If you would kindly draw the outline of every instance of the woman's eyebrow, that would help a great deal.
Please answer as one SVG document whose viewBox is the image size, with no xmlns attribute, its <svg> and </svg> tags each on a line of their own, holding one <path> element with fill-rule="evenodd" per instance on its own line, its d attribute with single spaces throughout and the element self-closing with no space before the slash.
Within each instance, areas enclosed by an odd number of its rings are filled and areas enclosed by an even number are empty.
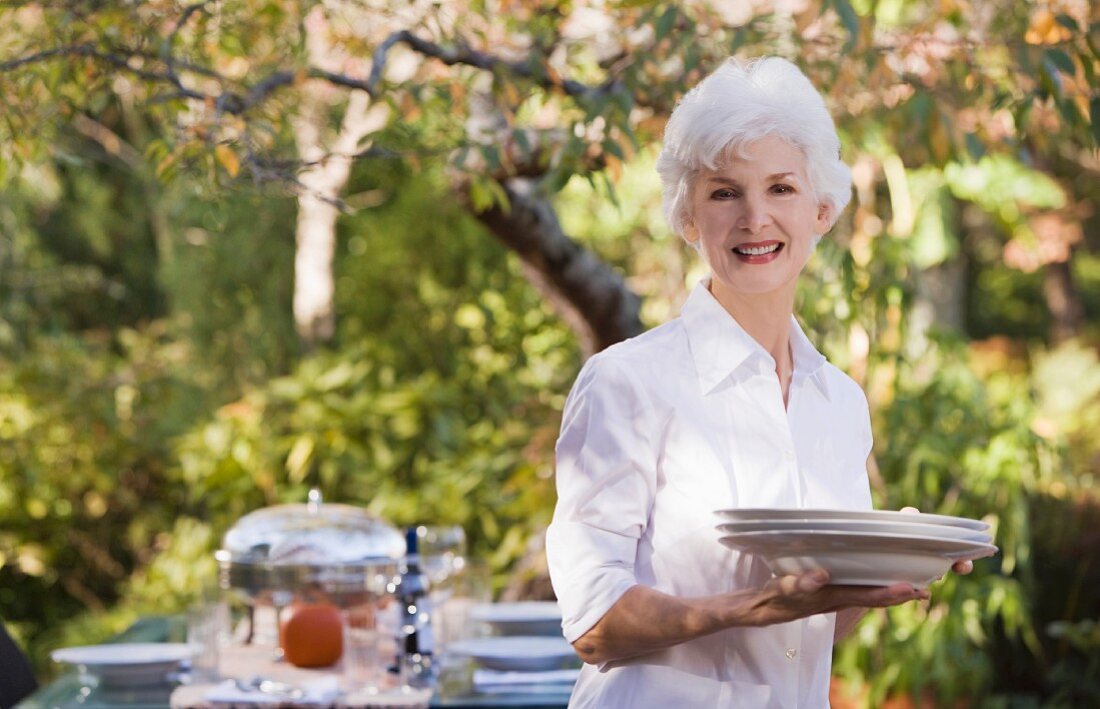
<svg viewBox="0 0 1100 709">
<path fill-rule="evenodd" d="M 788 171 L 771 174 L 765 177 L 763 181 L 773 181 L 793 178 L 798 180 L 798 174 L 793 171 Z M 739 181 L 729 178 L 715 175 L 707 178 L 708 182 L 734 186 L 741 186 Z"/>
</svg>

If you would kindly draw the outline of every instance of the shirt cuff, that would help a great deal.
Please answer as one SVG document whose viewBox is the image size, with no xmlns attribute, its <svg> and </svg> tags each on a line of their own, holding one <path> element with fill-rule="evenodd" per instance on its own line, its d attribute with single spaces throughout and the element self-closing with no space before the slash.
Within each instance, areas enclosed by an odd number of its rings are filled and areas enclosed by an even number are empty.
<svg viewBox="0 0 1100 709">
<path fill-rule="evenodd" d="M 592 527 L 583 523 L 554 521 L 548 529 L 546 541 L 548 564 L 552 582 L 562 613 L 562 626 L 564 637 L 571 643 L 581 637 L 601 619 L 627 590 L 638 583 L 634 573 L 634 562 L 637 546 L 637 539 Z"/>
</svg>

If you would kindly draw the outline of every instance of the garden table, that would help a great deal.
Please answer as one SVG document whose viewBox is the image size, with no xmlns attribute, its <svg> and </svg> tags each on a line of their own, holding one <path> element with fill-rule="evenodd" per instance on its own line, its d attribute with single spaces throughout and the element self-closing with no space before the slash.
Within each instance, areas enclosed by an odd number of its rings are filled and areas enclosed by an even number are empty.
<svg viewBox="0 0 1100 709">
<path fill-rule="evenodd" d="M 114 709 L 170 709 L 170 699 L 175 688 L 170 684 L 148 688 L 113 690 L 108 693 L 97 689 L 88 690 L 79 679 L 75 671 L 68 671 L 52 682 L 46 685 L 17 705 L 16 709 Z M 432 700 L 431 707 L 442 709 L 505 709 L 513 707 L 517 709 L 566 709 L 569 693 L 549 689 L 545 692 L 514 694 L 494 694 L 488 695 L 469 693 L 450 696 L 437 694 Z M 186 621 L 183 616 L 149 616 L 140 619 L 128 629 L 112 640 L 119 642 L 167 642 L 184 636 Z"/>
</svg>

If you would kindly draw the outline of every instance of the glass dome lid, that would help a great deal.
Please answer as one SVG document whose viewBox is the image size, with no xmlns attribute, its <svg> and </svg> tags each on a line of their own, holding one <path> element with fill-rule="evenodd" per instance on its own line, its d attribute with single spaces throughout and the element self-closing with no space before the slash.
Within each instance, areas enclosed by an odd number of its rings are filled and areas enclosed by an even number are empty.
<svg viewBox="0 0 1100 709">
<path fill-rule="evenodd" d="M 353 505 L 323 503 L 320 492 L 316 489 L 309 491 L 309 503 L 277 505 L 260 509 L 242 516 L 223 537 L 223 549 L 234 562 L 288 565 L 348 565 L 395 561 L 406 551 L 404 537 L 397 529 L 364 509 Z"/>
</svg>

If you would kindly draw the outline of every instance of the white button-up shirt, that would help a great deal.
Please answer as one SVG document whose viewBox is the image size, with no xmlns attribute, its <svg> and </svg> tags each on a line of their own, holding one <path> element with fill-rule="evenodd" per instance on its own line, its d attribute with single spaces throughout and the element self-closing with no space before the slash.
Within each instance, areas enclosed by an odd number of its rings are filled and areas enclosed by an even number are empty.
<svg viewBox="0 0 1100 709">
<path fill-rule="evenodd" d="M 871 509 L 866 462 L 872 443 L 867 401 L 860 387 L 817 352 L 792 317 L 790 338 L 794 369 L 786 408 L 772 356 L 739 326 L 702 284 L 693 291 L 678 318 L 593 356 L 584 366 L 567 401 L 557 451 L 557 508 L 546 539 L 550 573 L 562 612 L 564 636 L 572 643 L 590 629 L 632 585 L 640 584 L 681 597 L 704 596 L 763 586 L 772 576 L 763 560 L 727 549 L 718 542 L 716 509 L 739 507 Z M 761 628 L 733 628 L 639 657 L 583 668 L 570 707 L 641 709 L 648 707 L 807 707 L 827 707 L 835 616 L 829 614 Z"/>
</svg>

